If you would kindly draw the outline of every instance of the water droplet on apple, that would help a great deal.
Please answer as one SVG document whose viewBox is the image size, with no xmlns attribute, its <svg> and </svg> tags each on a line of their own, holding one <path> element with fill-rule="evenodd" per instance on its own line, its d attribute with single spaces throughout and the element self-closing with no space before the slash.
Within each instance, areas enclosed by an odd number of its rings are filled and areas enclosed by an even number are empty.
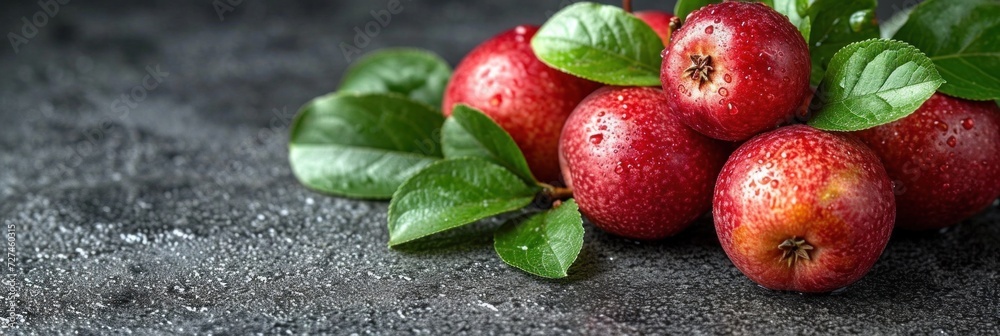
<svg viewBox="0 0 1000 336">
<path fill-rule="evenodd" d="M 493 96 L 490 101 L 490 104 L 495 107 L 501 105 L 502 103 L 502 95 L 498 94 L 497 94 Z"/>
<path fill-rule="evenodd" d="M 602 142 L 604 137 L 602 133 L 598 133 L 590 136 L 590 142 L 594 145 L 598 145 Z"/>
<path fill-rule="evenodd" d="M 770 186 L 773 188 L 778 188 L 779 184 L 779 181 L 777 180 L 773 180 L 772 182 L 771 180 Z"/>
<path fill-rule="evenodd" d="M 723 96 L 724 97 L 728 96 L 728 90 L 725 88 L 720 88 L 718 91 L 719 95 Z"/>
<path fill-rule="evenodd" d="M 737 115 L 739 112 L 738 108 L 734 105 L 731 103 L 730 102 L 727 106 L 731 115 Z"/>
<path fill-rule="evenodd" d="M 598 114 L 598 117 L 602 117 L 606 114 L 605 113 L 604 111 L 600 111 Z"/>
<path fill-rule="evenodd" d="M 620 161 L 616 167 L 615 166 L 614 172 L 617 174 L 621 174 L 624 172 L 624 168 L 621 164 Z"/>
<path fill-rule="evenodd" d="M 714 26 L 710 25 L 706 27 L 704 31 L 707 34 L 712 34 L 714 31 Z"/>
<path fill-rule="evenodd" d="M 947 141 L 948 146 L 955 148 L 957 144 L 957 140 L 956 137 L 952 136 L 948 138 Z"/>
<path fill-rule="evenodd" d="M 598 130 L 602 131 L 606 131 L 608 129 L 607 125 L 602 125 L 598 127 Z"/>
<path fill-rule="evenodd" d="M 732 79 L 731 75 L 730 74 L 726 74 L 724 77 L 724 81 L 727 83 L 731 83 Z"/>
<path fill-rule="evenodd" d="M 967 130 L 970 130 L 974 128 L 974 120 L 971 118 L 966 118 L 968 119 L 964 119 L 961 123 L 963 128 Z"/>
<path fill-rule="evenodd" d="M 618 101 L 623 101 L 624 97 L 622 95 L 618 95 L 617 98 Z"/>
</svg>

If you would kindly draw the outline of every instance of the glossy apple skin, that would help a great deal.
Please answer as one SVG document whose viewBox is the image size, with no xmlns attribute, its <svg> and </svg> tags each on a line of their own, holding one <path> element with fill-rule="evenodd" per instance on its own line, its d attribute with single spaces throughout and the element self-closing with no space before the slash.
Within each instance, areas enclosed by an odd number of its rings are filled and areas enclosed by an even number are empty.
<svg viewBox="0 0 1000 336">
<path fill-rule="evenodd" d="M 811 66 L 808 48 L 801 34 L 784 16 L 760 3 L 749 3 L 732 1 L 704 7 L 691 13 L 680 29 L 675 32 L 664 56 L 661 69 L 661 80 L 672 110 L 689 126 L 702 133 L 714 138 L 730 141 L 741 141 L 791 121 L 808 93 Z M 712 70 L 707 73 L 708 80 L 692 79 L 685 71 L 692 66 L 692 55 L 710 56 Z"/>
<path fill-rule="evenodd" d="M 881 158 L 894 185 L 898 210 L 897 227 L 915 230 L 938 229 L 956 224 L 989 206 L 1000 194 L 1000 108 L 992 101 L 978 102 L 959 99 L 936 93 L 913 114 L 895 122 L 855 133 Z"/>
<path fill-rule="evenodd" d="M 861 142 L 849 134 L 831 134 L 803 125 L 782 128 L 753 138 L 733 153 L 721 172 L 715 188 L 713 211 L 717 233 L 722 246 L 736 267 L 756 283 L 770 289 L 812 293 L 829 292 L 852 284 L 868 272 L 884 249 L 892 232 L 895 208 L 890 180 L 876 155 Z M 802 239 L 815 248 L 810 252 L 811 260 L 796 260 L 790 267 L 778 246 L 788 238 Z"/>
<path fill-rule="evenodd" d="M 519 26 L 494 37 L 475 48 L 459 64 L 446 88 L 443 105 L 444 115 L 450 116 L 453 106 L 462 103 L 480 109 L 510 134 L 524 154 L 534 176 L 541 182 L 557 183 L 561 180 L 558 159 L 558 146 L 559 134 L 566 119 L 580 101 L 601 85 L 572 76 L 549 67 L 540 61 L 531 49 L 530 42 L 538 28 L 534 26 Z"/>
<path fill-rule="evenodd" d="M 673 14 L 660 11 L 642 11 L 634 13 L 635 16 L 650 26 L 662 40 L 665 46 L 669 44 L 671 34 L 670 25 L 670 20 L 675 17 Z"/>
<path fill-rule="evenodd" d="M 710 209 L 713 183 L 728 153 L 725 143 L 704 136 L 687 127 L 667 110 L 666 99 L 661 90 L 654 88 L 639 88 L 605 87 L 595 92 L 581 103 L 567 121 L 560 140 L 560 160 L 564 176 L 573 189 L 575 198 L 582 212 L 594 224 L 605 231 L 628 238 L 644 240 L 660 239 L 678 233 Z"/>
</svg>

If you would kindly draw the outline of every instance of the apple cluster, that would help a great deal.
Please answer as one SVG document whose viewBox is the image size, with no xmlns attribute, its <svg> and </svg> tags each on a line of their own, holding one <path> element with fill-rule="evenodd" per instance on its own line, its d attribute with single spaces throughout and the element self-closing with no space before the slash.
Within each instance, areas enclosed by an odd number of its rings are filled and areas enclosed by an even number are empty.
<svg viewBox="0 0 1000 336">
<path fill-rule="evenodd" d="M 540 181 L 570 188 L 580 210 L 594 225 L 610 233 L 631 239 L 652 240 L 673 236 L 710 211 L 720 243 L 732 262 L 749 278 L 767 288 L 803 292 L 829 292 L 856 282 L 872 267 L 885 248 L 893 229 L 930 230 L 952 226 L 989 206 L 1000 194 L 1000 108 L 993 101 L 977 102 L 936 93 L 911 115 L 876 127 L 850 132 L 825 131 L 801 123 L 812 100 L 821 99 L 811 85 L 810 48 L 797 27 L 784 15 L 763 4 L 732 1 L 706 6 L 689 14 L 682 23 L 667 12 L 635 12 L 664 42 L 659 86 L 608 86 L 552 68 L 537 57 L 530 44 L 539 27 L 520 26 L 498 35 L 477 47 L 457 66 L 444 92 L 443 113 L 448 116 L 459 103 L 477 108 L 506 130 L 523 152 L 533 175 Z"/>
</svg>

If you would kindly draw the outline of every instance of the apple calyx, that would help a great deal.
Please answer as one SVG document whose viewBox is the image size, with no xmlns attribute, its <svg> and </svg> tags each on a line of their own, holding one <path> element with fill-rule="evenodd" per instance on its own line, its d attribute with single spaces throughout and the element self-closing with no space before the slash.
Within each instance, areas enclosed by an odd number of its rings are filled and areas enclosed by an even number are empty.
<svg viewBox="0 0 1000 336">
<path fill-rule="evenodd" d="M 780 261 L 784 262 L 787 260 L 788 267 L 791 267 L 794 263 L 800 259 L 811 260 L 810 256 L 808 251 L 813 250 L 813 246 L 807 243 L 804 239 L 800 239 L 795 237 L 784 240 L 781 244 L 778 245 L 778 249 L 783 251 Z"/>
<path fill-rule="evenodd" d="M 685 70 L 685 76 L 689 76 L 693 80 L 699 81 L 699 85 L 710 80 L 709 75 L 714 69 L 711 65 L 711 56 L 694 54 L 689 56 L 692 62 L 691 66 Z"/>
</svg>

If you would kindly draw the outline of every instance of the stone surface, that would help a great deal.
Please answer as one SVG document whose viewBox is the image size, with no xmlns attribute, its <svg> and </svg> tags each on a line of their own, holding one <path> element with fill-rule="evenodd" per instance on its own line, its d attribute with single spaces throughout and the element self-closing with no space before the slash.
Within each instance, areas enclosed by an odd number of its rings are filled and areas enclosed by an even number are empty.
<svg viewBox="0 0 1000 336">
<path fill-rule="evenodd" d="M 606 235 L 588 224 L 584 250 L 567 280 L 542 280 L 504 265 L 492 250 L 489 232 L 497 223 L 487 222 L 428 241 L 423 249 L 397 251 L 386 248 L 386 203 L 348 200 L 315 194 L 297 184 L 286 163 L 287 117 L 310 98 L 334 90 L 347 63 L 337 44 L 353 40 L 353 27 L 372 21 L 369 11 L 385 9 L 384 2 L 244 1 L 219 17 L 211 1 L 70 1 L 16 52 L 4 44 L 0 61 L 0 221 L 17 236 L 14 276 L 3 276 L 17 287 L 0 286 L 0 317 L 13 304 L 18 328 L 1 330 L 6 334 L 153 334 L 350 333 L 617 334 L 679 333 L 684 334 L 1000 334 L 1000 211 L 997 206 L 943 233 L 895 234 L 885 253 L 867 277 L 838 295 L 810 296 L 771 292 L 757 287 L 735 269 L 724 254 L 707 219 L 675 238 L 655 243 L 639 243 Z M 363 50 L 395 46 L 417 46 L 436 50 L 453 64 L 478 42 L 519 23 L 538 23 L 569 0 L 493 2 L 402 0 L 403 9 Z M 36 1 L 0 4 L 0 23 L 5 32 L 21 32 L 22 19 L 42 10 Z M 127 111 L 115 99 L 141 85 L 149 67 L 170 73 Z M 883 14 L 893 11 L 893 4 L 883 1 Z"/>
</svg>

